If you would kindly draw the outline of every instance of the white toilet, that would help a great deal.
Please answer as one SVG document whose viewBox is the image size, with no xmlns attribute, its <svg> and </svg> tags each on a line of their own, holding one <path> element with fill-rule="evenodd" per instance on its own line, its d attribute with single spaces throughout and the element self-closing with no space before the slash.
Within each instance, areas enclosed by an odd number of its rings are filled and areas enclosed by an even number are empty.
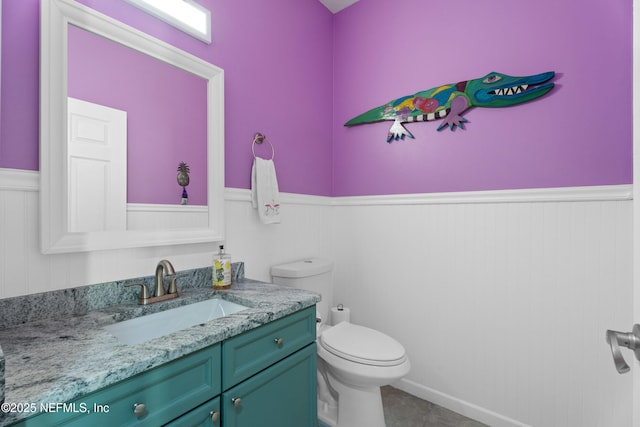
<svg viewBox="0 0 640 427">
<path fill-rule="evenodd" d="M 312 291 L 322 295 L 322 301 L 317 304 L 318 317 L 322 320 L 317 327 L 318 371 L 318 415 L 320 420 L 333 427 L 385 427 L 384 417 L 380 392 L 380 386 L 390 384 L 408 374 L 411 366 L 403 346 L 392 338 L 378 331 L 344 321 L 333 326 L 326 325 L 329 318 L 329 304 L 332 299 L 332 276 L 333 262 L 317 258 L 309 259 L 272 267 L 271 272 L 273 283 Z"/>
</svg>

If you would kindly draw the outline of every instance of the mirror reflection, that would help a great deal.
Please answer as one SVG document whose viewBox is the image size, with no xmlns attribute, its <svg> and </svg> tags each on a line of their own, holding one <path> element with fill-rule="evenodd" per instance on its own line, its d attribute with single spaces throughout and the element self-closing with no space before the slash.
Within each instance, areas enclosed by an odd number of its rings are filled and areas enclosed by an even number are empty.
<svg viewBox="0 0 640 427">
<path fill-rule="evenodd" d="M 154 226 L 142 218 L 137 222 L 141 210 L 148 210 L 151 205 L 156 212 L 165 210 L 161 205 L 179 205 L 186 202 L 191 206 L 207 207 L 207 80 L 154 58 L 73 25 L 68 26 L 68 141 L 69 231 L 111 231 L 115 230 L 149 228 Z M 183 161 L 189 168 L 189 184 L 186 188 L 188 199 L 182 200 L 183 189 L 177 181 L 178 166 Z M 175 222 L 156 224 L 161 227 L 193 227 L 193 216 L 181 220 L 175 213 L 162 215 L 174 217 Z M 200 221 L 206 221 L 207 213 L 201 209 Z"/>
<path fill-rule="evenodd" d="M 40 101 L 40 239 L 42 252 L 46 254 L 216 242 L 224 240 L 224 71 L 214 65 L 72 0 L 41 1 Z M 183 162 L 189 166 L 188 205 L 182 204 L 184 179 L 178 184 L 179 166 Z M 102 120 L 101 113 L 114 112 L 114 119 Z M 85 113 L 95 107 L 99 113 Z M 115 196 L 108 195 L 113 187 Z"/>
</svg>

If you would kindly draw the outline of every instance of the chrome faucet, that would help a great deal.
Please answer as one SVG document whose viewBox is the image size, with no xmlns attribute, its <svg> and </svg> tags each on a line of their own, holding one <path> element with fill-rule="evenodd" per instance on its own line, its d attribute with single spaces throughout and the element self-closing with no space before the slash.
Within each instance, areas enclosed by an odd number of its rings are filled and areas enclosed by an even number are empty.
<svg viewBox="0 0 640 427">
<path fill-rule="evenodd" d="M 176 284 L 177 278 L 182 276 L 176 274 L 173 265 L 167 260 L 163 259 L 157 264 L 155 272 L 154 291 L 153 297 L 150 296 L 149 290 L 147 285 L 143 283 L 137 283 L 125 285 L 126 286 L 141 286 L 141 293 L 138 299 L 138 304 L 145 305 L 178 297 L 177 285 Z M 164 282 L 164 277 L 168 277 L 171 279 L 168 290 L 165 291 Z"/>
<path fill-rule="evenodd" d="M 174 268 L 168 260 L 164 259 L 157 264 L 155 272 L 155 280 L 154 297 L 161 297 L 172 293 L 165 292 L 164 283 L 163 279 L 164 275 L 169 276 L 175 276 L 176 274 Z"/>
</svg>

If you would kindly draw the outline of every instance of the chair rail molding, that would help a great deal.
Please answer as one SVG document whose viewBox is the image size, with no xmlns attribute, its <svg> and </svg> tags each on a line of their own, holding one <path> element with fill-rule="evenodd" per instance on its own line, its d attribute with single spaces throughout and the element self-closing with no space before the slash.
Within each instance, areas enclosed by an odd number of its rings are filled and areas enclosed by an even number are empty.
<svg viewBox="0 0 640 427">
<path fill-rule="evenodd" d="M 633 185 L 629 184 L 615 185 L 547 188 L 458 192 L 385 195 L 336 197 L 308 195 L 293 193 L 282 193 L 282 202 L 292 204 L 307 204 L 341 206 L 437 204 L 484 203 L 519 203 L 542 202 L 581 201 L 612 201 L 633 200 Z M 39 191 L 39 172 L 24 170 L 0 168 L 0 190 L 27 191 Z M 224 196 L 225 200 L 236 201 L 251 201 L 251 190 L 227 187 Z"/>
</svg>

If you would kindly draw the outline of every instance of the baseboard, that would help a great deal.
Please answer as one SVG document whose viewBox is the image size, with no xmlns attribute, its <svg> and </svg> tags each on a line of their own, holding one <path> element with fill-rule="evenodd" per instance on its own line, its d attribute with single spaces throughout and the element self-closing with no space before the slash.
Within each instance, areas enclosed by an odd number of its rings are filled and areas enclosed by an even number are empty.
<svg viewBox="0 0 640 427">
<path fill-rule="evenodd" d="M 493 427 L 531 427 L 531 426 L 462 400 L 404 378 L 393 384 L 393 386 L 399 389 L 415 396 L 433 403 L 470 418 Z"/>
</svg>

